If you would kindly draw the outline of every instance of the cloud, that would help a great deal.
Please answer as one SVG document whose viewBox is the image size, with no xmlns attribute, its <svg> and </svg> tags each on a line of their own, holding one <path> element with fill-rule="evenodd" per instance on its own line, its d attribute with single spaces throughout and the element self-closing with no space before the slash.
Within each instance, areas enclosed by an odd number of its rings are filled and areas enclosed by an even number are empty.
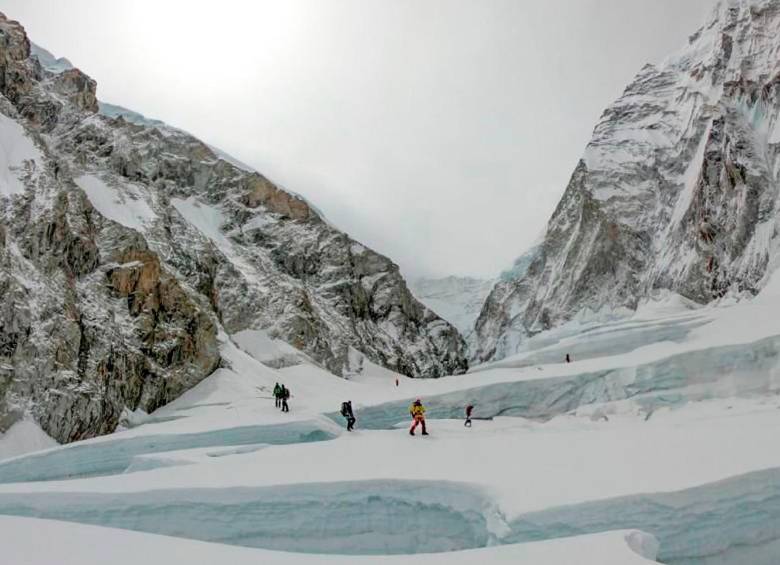
<svg viewBox="0 0 780 565">
<path fill-rule="evenodd" d="M 602 111 L 647 60 L 657 60 L 681 45 L 702 21 L 712 0 L 629 2 L 625 0 L 551 0 L 547 2 L 444 0 L 334 0 L 214 1 L 91 0 L 0 0 L 0 10 L 24 23 L 33 39 L 60 56 L 67 56 L 98 81 L 98 96 L 179 126 L 220 147 L 311 200 L 345 231 L 392 257 L 409 274 L 497 274 L 529 245 L 546 223 Z"/>
</svg>

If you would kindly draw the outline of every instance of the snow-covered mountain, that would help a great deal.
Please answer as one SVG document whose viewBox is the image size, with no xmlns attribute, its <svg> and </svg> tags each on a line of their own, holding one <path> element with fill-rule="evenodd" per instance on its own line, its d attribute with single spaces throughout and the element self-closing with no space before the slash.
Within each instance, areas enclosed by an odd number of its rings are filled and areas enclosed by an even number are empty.
<svg viewBox="0 0 780 565">
<path fill-rule="evenodd" d="M 418 278 L 410 281 L 409 285 L 414 296 L 429 308 L 456 327 L 464 336 L 469 334 L 473 329 L 477 317 L 494 283 L 493 280 L 468 277 L 449 276 L 442 278 Z"/>
<path fill-rule="evenodd" d="M 466 371 L 464 344 L 456 329 L 414 299 L 396 265 L 328 224 L 307 201 L 282 189 L 258 173 L 243 168 L 180 129 L 132 118 L 121 107 L 105 106 L 100 114 L 95 82 L 68 62 L 32 47 L 21 25 L 0 15 L 0 403 L 0 428 L 6 429 L 23 415 L 32 415 L 49 435 L 62 442 L 113 431 L 125 410 L 155 410 L 202 380 L 223 363 L 217 342 L 249 329 L 268 340 L 285 342 L 336 374 L 351 370 L 357 355 L 411 377 L 435 377 Z"/>
<path fill-rule="evenodd" d="M 527 267 L 494 287 L 476 324 L 476 359 L 483 362 L 513 354 L 524 338 L 563 323 L 584 312 L 604 313 L 634 310 L 641 301 L 660 292 L 672 292 L 702 304 L 728 296 L 754 296 L 764 285 L 768 274 L 778 263 L 778 194 L 780 179 L 780 0 L 722 0 L 707 23 L 690 37 L 688 46 L 659 65 L 645 65 L 619 99 L 604 112 L 538 247 L 527 258 Z"/>
</svg>

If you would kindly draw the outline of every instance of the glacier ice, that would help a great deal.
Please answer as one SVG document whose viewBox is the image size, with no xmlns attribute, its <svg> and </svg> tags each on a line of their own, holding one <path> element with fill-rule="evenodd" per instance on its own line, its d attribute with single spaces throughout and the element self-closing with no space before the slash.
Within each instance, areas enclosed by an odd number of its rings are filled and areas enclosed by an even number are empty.
<svg viewBox="0 0 780 565">
<path fill-rule="evenodd" d="M 658 557 L 661 562 L 676 565 L 715 563 L 724 565 L 777 563 L 777 554 L 770 560 L 763 561 L 770 546 L 775 547 L 780 541 L 780 469 L 768 469 L 747 474 L 715 483 L 671 493 L 649 493 L 550 509 L 525 515 L 510 523 L 512 534 L 502 541 L 509 543 L 564 537 L 586 533 L 607 531 L 619 524 L 621 528 L 637 528 L 652 534 L 662 542 Z M 753 555 L 756 560 L 745 560 L 746 555 Z"/>
<path fill-rule="evenodd" d="M 622 320 L 593 324 L 585 327 L 575 324 L 571 327 L 566 326 L 529 338 L 518 349 L 518 354 L 499 361 L 475 367 L 472 372 L 480 372 L 491 368 L 514 367 L 561 363 L 569 353 L 574 360 L 581 361 L 587 359 L 612 356 L 634 351 L 650 343 L 666 342 L 681 343 L 690 337 L 692 331 L 712 321 L 706 314 L 692 312 L 665 318 L 642 320 Z"/>
<path fill-rule="evenodd" d="M 254 488 L 175 489 L 130 493 L 46 493 L 0 494 L 0 514 L 72 521 L 244 546 L 305 552 L 355 554 L 399 554 L 450 551 L 488 546 L 498 541 L 489 527 L 496 512 L 490 500 L 475 487 L 439 481 L 376 481 L 302 484 Z"/>
<path fill-rule="evenodd" d="M 735 565 L 745 563 L 745 556 L 754 556 L 753 565 L 775 563 L 765 559 L 780 540 L 780 469 L 767 469 L 676 492 L 642 494 L 558 507 L 527 513 L 507 523 L 495 502 L 482 490 L 470 485 L 443 481 L 381 480 L 297 484 L 254 487 L 164 489 L 123 493 L 47 492 L 0 494 L 0 514 L 71 521 L 250 547 L 319 553 L 362 554 L 409 554 L 456 550 L 554 539 L 631 528 L 654 535 L 635 540 L 640 554 L 656 553 L 657 545 L 643 547 L 655 539 L 661 540 L 659 560 L 672 565 L 701 564 Z"/>
<path fill-rule="evenodd" d="M 17 458 L 0 463 L 0 483 L 43 481 L 89 477 L 122 473 L 141 455 L 208 447 L 241 446 L 263 443 L 279 445 L 283 444 L 322 441 L 337 437 L 332 430 L 313 420 L 286 424 L 246 426 L 194 433 L 147 435 L 125 438 L 109 439 L 104 441 L 73 444 L 69 446 Z"/>
<path fill-rule="evenodd" d="M 478 386 L 478 373 L 473 388 L 425 397 L 429 418 L 443 419 L 460 418 L 466 404 L 474 404 L 476 418 L 515 416 L 545 420 L 586 406 L 632 399 L 648 416 L 659 407 L 680 405 L 687 401 L 761 394 L 776 394 L 780 389 L 780 336 L 773 336 L 748 344 L 720 346 L 685 352 L 638 365 L 599 370 L 568 376 L 509 381 Z M 356 414 L 361 427 L 371 429 L 388 429 L 405 420 L 409 400 L 386 403 L 359 409 Z M 330 417 L 339 422 L 339 414 L 333 413 Z"/>
</svg>

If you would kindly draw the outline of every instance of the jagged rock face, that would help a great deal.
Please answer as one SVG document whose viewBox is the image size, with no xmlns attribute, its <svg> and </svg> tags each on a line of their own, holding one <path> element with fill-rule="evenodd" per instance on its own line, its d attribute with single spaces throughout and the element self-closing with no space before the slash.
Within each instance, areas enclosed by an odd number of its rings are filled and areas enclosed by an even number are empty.
<svg viewBox="0 0 780 565">
<path fill-rule="evenodd" d="M 706 25 L 692 36 L 687 47 L 659 66 L 647 65 L 603 116 L 549 224 L 543 242 L 529 254 L 527 269 L 498 283 L 484 305 L 475 330 L 475 357 L 479 362 L 510 356 L 525 337 L 566 322 L 582 311 L 635 309 L 639 301 L 659 291 L 672 291 L 703 304 L 730 294 L 755 295 L 761 288 L 770 267 L 776 262 L 778 194 L 780 167 L 780 0 L 723 0 Z"/>
<path fill-rule="evenodd" d="M 95 81 L 60 60 L 58 69 L 44 67 L 32 51 L 22 26 L 0 16 L 0 292 L 0 431 L 23 413 L 31 413 L 55 440 L 69 441 L 113 431 L 125 409 L 153 411 L 209 375 L 220 363 L 218 336 L 222 328 L 228 333 L 257 328 L 290 343 L 334 372 L 341 373 L 356 350 L 384 366 L 417 377 L 435 377 L 466 371 L 465 346 L 457 331 L 411 297 L 396 265 L 333 228 L 304 200 L 277 187 L 261 175 L 221 159 L 208 146 L 174 127 L 140 125 L 98 113 Z"/>
</svg>

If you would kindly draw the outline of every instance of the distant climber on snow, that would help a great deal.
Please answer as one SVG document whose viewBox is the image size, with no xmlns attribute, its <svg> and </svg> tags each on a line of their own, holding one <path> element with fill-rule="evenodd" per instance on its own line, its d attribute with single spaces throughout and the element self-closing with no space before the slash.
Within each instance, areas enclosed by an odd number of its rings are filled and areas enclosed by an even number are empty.
<svg viewBox="0 0 780 565">
<path fill-rule="evenodd" d="M 415 430 L 419 424 L 422 428 L 422 435 L 429 435 L 426 430 L 425 413 L 425 408 L 422 404 L 421 400 L 418 398 L 410 407 L 410 414 L 413 420 L 413 423 L 408 433 L 413 436 L 415 435 Z"/>
<path fill-rule="evenodd" d="M 341 406 L 341 414 L 347 421 L 347 431 L 353 431 L 356 420 L 353 411 L 351 401 L 344 401 Z"/>
<path fill-rule="evenodd" d="M 285 385 L 281 385 L 281 412 L 289 412 L 288 400 L 291 396 L 289 388 L 285 387 Z"/>
<path fill-rule="evenodd" d="M 278 382 L 276 382 L 273 390 L 273 394 L 275 401 L 275 407 L 280 408 L 281 406 L 281 394 L 282 388 Z"/>
<path fill-rule="evenodd" d="M 473 405 L 469 404 L 466 408 L 465 410 L 466 418 L 464 422 L 464 426 L 468 427 L 472 427 L 472 422 L 471 417 L 474 407 Z"/>
<path fill-rule="evenodd" d="M 568 363 L 572 362 L 571 361 L 571 358 L 569 353 L 567 353 L 565 358 L 565 362 Z"/>
</svg>

